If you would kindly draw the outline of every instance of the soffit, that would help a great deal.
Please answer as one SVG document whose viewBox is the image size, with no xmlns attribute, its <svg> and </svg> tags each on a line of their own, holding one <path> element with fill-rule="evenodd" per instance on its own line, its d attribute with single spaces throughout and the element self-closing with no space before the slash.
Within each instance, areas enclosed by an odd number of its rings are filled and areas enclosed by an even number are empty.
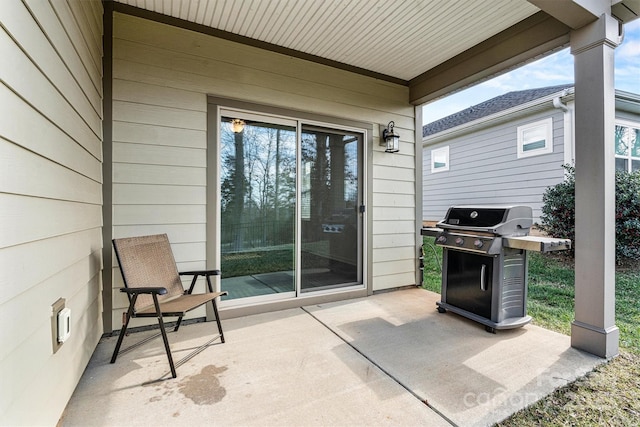
<svg viewBox="0 0 640 427">
<path fill-rule="evenodd" d="M 202 25 L 262 42 L 402 80 L 408 81 L 460 54 L 536 13 L 540 10 L 525 0 L 335 0 L 116 0 L 117 2 Z"/>
</svg>

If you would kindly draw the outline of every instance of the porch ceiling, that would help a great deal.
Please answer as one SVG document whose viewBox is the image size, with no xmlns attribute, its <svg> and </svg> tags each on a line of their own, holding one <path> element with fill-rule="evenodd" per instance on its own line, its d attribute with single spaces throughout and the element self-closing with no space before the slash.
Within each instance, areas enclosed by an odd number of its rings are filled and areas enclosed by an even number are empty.
<svg viewBox="0 0 640 427">
<path fill-rule="evenodd" d="M 525 0 L 467 0 L 463 1 L 417 0 L 412 1 L 402 0 L 283 0 L 275 1 L 253 0 L 116 0 L 122 3 L 264 42 L 406 81 L 414 78 L 538 12 L 538 8 Z"/>
<path fill-rule="evenodd" d="M 562 2 L 551 0 L 243 0 L 115 0 L 116 10 L 135 14 L 143 12 L 162 22 L 182 26 L 186 23 L 198 31 L 367 75 L 408 86 L 410 90 L 409 101 L 416 106 L 517 67 L 568 45 L 570 31 L 609 11 L 624 23 L 637 18 L 640 13 L 640 0 L 574 0 Z"/>
</svg>

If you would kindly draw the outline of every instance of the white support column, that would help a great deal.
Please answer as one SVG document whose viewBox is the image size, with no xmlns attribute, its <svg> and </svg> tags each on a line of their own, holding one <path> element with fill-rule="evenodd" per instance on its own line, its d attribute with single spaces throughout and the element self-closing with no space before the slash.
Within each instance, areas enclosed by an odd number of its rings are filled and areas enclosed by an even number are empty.
<svg viewBox="0 0 640 427">
<path fill-rule="evenodd" d="M 614 138 L 615 103 L 614 78 L 614 50 L 620 41 L 618 21 L 605 13 L 596 21 L 571 33 L 571 52 L 574 56 L 575 88 L 575 140 L 576 200 L 575 319 L 572 325 L 571 345 L 601 357 L 609 358 L 618 354 L 619 331 L 615 324 L 615 183 Z"/>
</svg>

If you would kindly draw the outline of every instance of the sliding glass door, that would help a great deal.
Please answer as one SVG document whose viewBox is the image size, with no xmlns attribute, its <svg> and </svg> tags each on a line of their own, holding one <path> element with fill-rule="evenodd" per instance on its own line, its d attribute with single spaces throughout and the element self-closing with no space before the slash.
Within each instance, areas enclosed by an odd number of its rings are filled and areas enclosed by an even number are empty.
<svg viewBox="0 0 640 427">
<path fill-rule="evenodd" d="M 301 143 L 302 182 L 301 197 L 301 292 L 340 287 L 361 282 L 361 248 L 360 239 L 362 223 L 360 209 L 362 203 L 360 177 L 362 134 L 334 130 L 317 126 L 303 125 Z"/>
<path fill-rule="evenodd" d="M 220 130 L 220 185 L 221 233 L 220 238 L 222 289 L 228 291 L 230 299 L 295 292 L 294 264 L 295 256 L 294 252 L 296 189 L 296 122 L 265 120 L 258 117 L 254 118 L 245 114 L 242 118 L 222 116 Z"/>
<path fill-rule="evenodd" d="M 241 301 L 289 298 L 306 293 L 362 285 L 362 160 L 363 134 L 307 124 L 297 120 L 222 110 L 219 123 L 219 160 L 220 252 L 222 276 L 221 287 L 230 294 L 224 299 Z"/>
</svg>

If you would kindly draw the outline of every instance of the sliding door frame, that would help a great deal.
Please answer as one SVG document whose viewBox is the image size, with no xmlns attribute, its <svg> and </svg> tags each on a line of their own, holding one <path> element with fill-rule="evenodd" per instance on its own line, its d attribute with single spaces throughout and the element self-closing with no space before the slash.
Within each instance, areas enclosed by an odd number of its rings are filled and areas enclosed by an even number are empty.
<svg viewBox="0 0 640 427">
<path fill-rule="evenodd" d="M 373 124 L 301 111 L 224 98 L 209 96 L 207 100 L 207 193 L 206 210 L 206 268 L 220 268 L 221 257 L 217 238 L 221 230 L 220 204 L 218 198 L 221 177 L 218 165 L 219 160 L 219 123 L 222 109 L 240 110 L 265 116 L 272 116 L 276 119 L 293 119 L 302 123 L 355 132 L 362 132 L 363 137 L 362 170 L 362 201 L 364 208 L 362 220 L 361 258 L 362 268 L 362 286 L 348 287 L 331 292 L 303 293 L 294 298 L 274 301 L 261 301 L 247 306 L 227 307 L 221 304 L 221 315 L 226 318 L 340 300 L 372 295 L 372 247 L 371 243 L 372 227 L 371 203 L 372 199 L 372 164 Z M 216 287 L 220 289 L 220 279 L 216 278 Z M 207 319 L 212 318 L 212 313 L 207 312 Z M 296 194 L 298 200 L 301 194 Z"/>
</svg>

